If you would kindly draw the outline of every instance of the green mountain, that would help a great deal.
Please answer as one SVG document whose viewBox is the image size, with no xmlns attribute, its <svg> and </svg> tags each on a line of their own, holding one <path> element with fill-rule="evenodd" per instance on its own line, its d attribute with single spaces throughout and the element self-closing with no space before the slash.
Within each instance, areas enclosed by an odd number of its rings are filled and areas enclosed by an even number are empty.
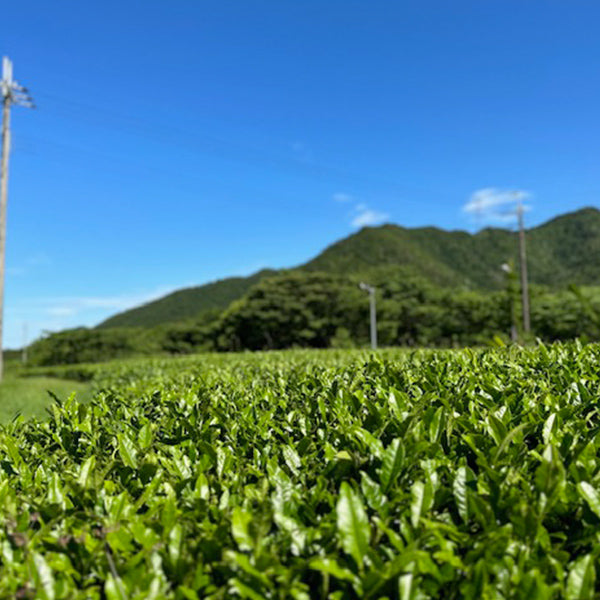
<svg viewBox="0 0 600 600">
<path fill-rule="evenodd" d="M 212 310 L 221 310 L 228 306 L 231 302 L 245 294 L 247 290 L 264 278 L 276 272 L 266 269 L 247 277 L 234 277 L 221 280 L 200 286 L 182 289 L 172 293 L 160 299 L 114 315 L 101 323 L 97 328 L 138 327 L 151 327 L 169 322 L 175 322 L 197 317 L 201 313 Z"/>
<path fill-rule="evenodd" d="M 366 227 L 354 234 L 333 244 L 312 260 L 292 270 L 297 271 L 316 271 L 339 274 L 360 274 L 366 276 L 375 268 L 388 265 L 401 265 L 441 286 L 488 290 L 499 289 L 504 285 L 505 277 L 499 266 L 511 259 L 517 263 L 517 233 L 501 228 L 486 228 L 474 234 L 462 231 L 447 231 L 432 227 L 410 229 L 394 225 L 384 225 L 379 227 Z M 563 288 L 572 283 L 580 285 L 600 285 L 600 209 L 585 208 L 578 211 L 560 216 L 527 231 L 528 270 L 531 283 L 543 285 L 553 288 Z M 265 270 L 248 277 L 229 278 L 201 286 L 180 290 L 154 302 L 116 315 L 103 322 L 100 328 L 141 326 L 147 327 L 196 317 L 205 310 L 226 308 L 232 301 L 240 297 L 259 281 L 277 272 Z"/>
<path fill-rule="evenodd" d="M 487 228 L 475 234 L 459 231 L 447 231 L 432 227 L 409 229 L 393 225 L 386 225 L 379 227 L 366 227 L 357 233 L 334 244 L 299 269 L 343 274 L 366 273 L 374 267 L 392 264 L 405 265 L 438 285 L 479 289 L 498 289 L 503 286 L 504 276 L 499 266 L 509 260 L 517 261 L 518 253 L 517 233 L 505 229 Z M 586 208 L 564 215 L 527 231 L 527 247 L 529 278 L 532 283 L 560 288 L 572 283 L 588 285 L 600 285 L 600 211 L 595 208 Z"/>
</svg>

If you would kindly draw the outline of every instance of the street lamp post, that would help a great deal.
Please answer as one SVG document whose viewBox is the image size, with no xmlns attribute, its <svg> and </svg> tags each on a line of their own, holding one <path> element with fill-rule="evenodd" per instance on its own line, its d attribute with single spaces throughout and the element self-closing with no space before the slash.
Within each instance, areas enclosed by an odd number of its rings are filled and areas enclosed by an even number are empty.
<svg viewBox="0 0 600 600">
<path fill-rule="evenodd" d="M 377 348 L 377 335 L 376 312 L 376 301 L 375 296 L 376 288 L 365 283 L 361 282 L 359 286 L 361 290 L 368 292 L 370 301 L 370 330 L 371 348 L 376 351 Z"/>
<path fill-rule="evenodd" d="M 501 270 L 506 273 L 507 281 L 507 290 L 509 306 L 510 320 L 510 337 L 512 342 L 515 343 L 518 341 L 518 337 L 517 320 L 515 300 L 516 290 L 516 275 L 511 263 L 505 263 L 501 265 Z"/>
<path fill-rule="evenodd" d="M 523 321 L 523 330 L 526 336 L 530 331 L 530 313 L 529 302 L 528 281 L 527 268 L 526 247 L 524 221 L 523 217 L 524 209 L 520 196 L 518 200 L 517 212 L 519 228 L 519 255 L 521 282 L 522 305 Z"/>
</svg>

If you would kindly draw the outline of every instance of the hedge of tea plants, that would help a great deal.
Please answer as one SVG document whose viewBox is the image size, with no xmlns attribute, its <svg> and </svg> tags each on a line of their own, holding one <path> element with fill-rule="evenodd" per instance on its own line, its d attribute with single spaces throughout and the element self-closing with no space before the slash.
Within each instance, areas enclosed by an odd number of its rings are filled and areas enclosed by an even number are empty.
<svg viewBox="0 0 600 600">
<path fill-rule="evenodd" d="M 188 358 L 183 361 L 149 361 L 102 367 L 94 372 L 95 395 L 91 402 L 80 405 L 75 398 L 56 400 L 46 421 L 16 421 L 0 429 L 0 597 L 54 599 L 184 599 L 499 598 L 591 598 L 597 593 L 596 566 L 600 553 L 600 347 L 571 344 L 522 350 L 509 348 L 478 351 L 351 353 L 301 352 Z"/>
</svg>

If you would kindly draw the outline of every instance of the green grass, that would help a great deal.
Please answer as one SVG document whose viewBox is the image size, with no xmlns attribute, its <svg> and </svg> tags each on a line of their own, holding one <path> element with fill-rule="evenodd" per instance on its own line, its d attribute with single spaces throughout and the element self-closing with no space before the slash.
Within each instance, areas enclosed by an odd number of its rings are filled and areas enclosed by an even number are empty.
<svg viewBox="0 0 600 600">
<path fill-rule="evenodd" d="M 53 392 L 60 400 L 66 400 L 74 391 L 79 401 L 86 401 L 90 395 L 89 386 L 78 382 L 70 381 L 47 377 L 17 378 L 8 376 L 0 385 L 0 423 L 7 423 L 20 413 L 25 418 L 46 416 L 46 409 L 52 404 L 53 399 L 49 392 Z"/>
</svg>

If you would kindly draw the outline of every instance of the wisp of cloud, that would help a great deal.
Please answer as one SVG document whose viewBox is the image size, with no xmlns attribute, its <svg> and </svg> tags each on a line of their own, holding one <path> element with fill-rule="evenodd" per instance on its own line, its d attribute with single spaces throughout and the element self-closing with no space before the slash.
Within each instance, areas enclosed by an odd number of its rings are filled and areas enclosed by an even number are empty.
<svg viewBox="0 0 600 600">
<path fill-rule="evenodd" d="M 515 212 L 511 211 L 502 210 L 501 207 L 514 205 L 518 202 L 523 202 L 531 198 L 531 194 L 523 190 L 503 190 L 496 188 L 483 188 L 472 193 L 468 201 L 462 208 L 463 212 L 479 219 L 507 222 L 514 219 Z"/>
</svg>

